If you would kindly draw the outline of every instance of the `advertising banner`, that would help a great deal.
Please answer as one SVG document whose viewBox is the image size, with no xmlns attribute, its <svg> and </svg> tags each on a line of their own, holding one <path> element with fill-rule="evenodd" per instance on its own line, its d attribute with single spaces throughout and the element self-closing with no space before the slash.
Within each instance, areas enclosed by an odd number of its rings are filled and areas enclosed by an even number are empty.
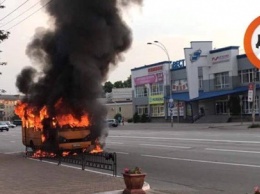
<svg viewBox="0 0 260 194">
<path fill-rule="evenodd" d="M 164 77 L 162 72 L 154 74 L 152 74 L 145 76 L 134 78 L 135 86 L 141 85 L 154 83 L 161 82 L 163 81 L 163 77 Z"/>
<path fill-rule="evenodd" d="M 164 100 L 163 95 L 153 95 L 155 96 L 150 96 L 149 99 L 149 104 L 163 104 L 164 102 Z"/>
</svg>

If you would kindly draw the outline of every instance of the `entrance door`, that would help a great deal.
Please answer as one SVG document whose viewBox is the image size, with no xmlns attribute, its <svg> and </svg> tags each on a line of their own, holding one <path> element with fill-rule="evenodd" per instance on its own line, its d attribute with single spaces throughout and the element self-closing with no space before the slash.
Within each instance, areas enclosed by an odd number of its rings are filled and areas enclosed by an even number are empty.
<svg viewBox="0 0 260 194">
<path fill-rule="evenodd" d="M 217 107 L 215 107 L 216 113 L 217 114 L 227 114 L 228 112 L 228 101 L 217 101 L 215 106 Z"/>
</svg>

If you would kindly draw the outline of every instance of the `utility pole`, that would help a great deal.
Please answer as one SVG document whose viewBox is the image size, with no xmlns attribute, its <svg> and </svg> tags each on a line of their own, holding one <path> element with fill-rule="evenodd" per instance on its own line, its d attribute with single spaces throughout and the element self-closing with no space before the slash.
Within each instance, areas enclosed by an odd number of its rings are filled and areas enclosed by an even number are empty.
<svg viewBox="0 0 260 194">
<path fill-rule="evenodd" d="M 252 75 L 253 83 L 253 96 L 252 111 L 252 125 L 256 124 L 255 123 L 255 106 L 256 102 L 255 104 L 256 100 L 256 77 L 255 73 L 257 72 L 255 68 L 253 71 L 253 77 Z"/>
<path fill-rule="evenodd" d="M 174 101 L 172 97 L 172 78 L 170 68 L 171 70 L 170 64 L 171 66 L 171 61 L 168 51 L 165 46 L 165 45 L 158 41 L 153 41 L 155 42 L 149 42 L 146 44 L 150 45 L 154 45 L 158 47 L 164 51 L 167 56 L 168 61 L 169 65 L 170 77 L 169 75 L 170 81 L 170 98 L 168 104 L 168 108 L 170 108 L 171 125 L 172 128 L 173 126 L 173 111 Z M 166 114 L 165 116 L 166 118 L 168 114 L 168 110 Z M 165 107 L 165 111 L 167 107 L 167 106 L 166 104 Z M 166 94 L 166 90 L 164 93 Z M 179 118 L 179 115 L 178 116 Z"/>
</svg>

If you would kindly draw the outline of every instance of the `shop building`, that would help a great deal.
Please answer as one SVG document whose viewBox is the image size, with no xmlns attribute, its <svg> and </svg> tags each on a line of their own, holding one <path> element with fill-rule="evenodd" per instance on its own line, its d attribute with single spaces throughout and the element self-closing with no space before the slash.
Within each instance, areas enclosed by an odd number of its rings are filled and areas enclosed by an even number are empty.
<svg viewBox="0 0 260 194">
<path fill-rule="evenodd" d="M 180 121 L 193 122 L 196 120 L 203 120 L 202 117 L 221 115 L 225 116 L 227 120 L 232 116 L 243 114 L 245 116 L 252 114 L 252 108 L 253 104 L 251 98 L 248 94 L 249 84 L 251 87 L 254 81 L 256 85 L 255 108 L 256 114 L 259 114 L 259 71 L 250 63 L 245 54 L 239 55 L 239 46 L 232 46 L 216 49 L 212 49 L 212 41 L 193 41 L 189 48 L 184 48 L 184 53 L 185 59 L 169 62 L 163 62 L 132 69 L 132 83 L 133 103 L 134 111 L 140 114 L 146 113 L 152 119 L 162 119 L 169 120 L 171 112 L 175 120 Z M 174 105 L 172 109 L 168 106 L 170 98 L 174 100 Z M 157 75 L 158 73 L 160 78 L 158 80 Z"/>
</svg>

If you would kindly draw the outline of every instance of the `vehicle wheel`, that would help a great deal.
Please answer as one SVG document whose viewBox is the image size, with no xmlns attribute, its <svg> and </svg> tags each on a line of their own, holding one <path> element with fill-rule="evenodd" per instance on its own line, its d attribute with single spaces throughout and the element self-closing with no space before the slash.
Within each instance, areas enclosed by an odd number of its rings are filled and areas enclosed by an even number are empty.
<svg viewBox="0 0 260 194">
<path fill-rule="evenodd" d="M 30 146 L 33 151 L 37 151 L 36 150 L 35 146 L 32 140 L 30 142 Z"/>
<path fill-rule="evenodd" d="M 9 129 L 5 130 L 8 131 L 9 131 Z"/>
</svg>

